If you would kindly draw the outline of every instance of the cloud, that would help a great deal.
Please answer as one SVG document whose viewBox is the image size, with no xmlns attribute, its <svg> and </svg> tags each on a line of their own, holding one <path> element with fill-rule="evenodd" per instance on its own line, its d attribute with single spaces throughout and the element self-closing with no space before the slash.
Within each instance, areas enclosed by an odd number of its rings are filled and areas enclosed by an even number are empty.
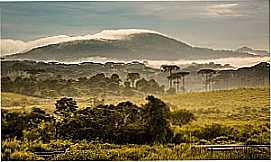
<svg viewBox="0 0 271 162">
<path fill-rule="evenodd" d="M 105 39 L 109 40 L 122 39 L 126 38 L 127 36 L 131 34 L 142 33 L 154 33 L 164 35 L 160 33 L 155 31 L 139 29 L 120 29 L 118 30 L 105 30 L 99 33 L 92 35 L 76 36 L 72 36 L 62 35 L 43 38 L 38 39 L 33 41 L 27 41 L 27 42 L 19 40 L 5 39 L 1 39 L 1 56 L 5 55 L 9 55 L 11 54 L 25 52 L 38 47 L 45 46 L 51 44 L 55 44 L 63 42 L 78 40 L 99 39 Z"/>
<path fill-rule="evenodd" d="M 49 44 L 53 44 L 68 40 L 69 38 L 69 36 L 61 35 L 60 36 L 56 36 L 43 38 L 32 41 L 24 42 L 26 41 L 7 39 L 1 39 L 1 55 L 7 55 L 16 53 L 23 52 L 30 50 L 37 47 L 44 46 Z"/>
<path fill-rule="evenodd" d="M 243 15 L 239 13 L 235 10 L 234 9 L 238 6 L 240 5 L 235 3 L 233 4 L 226 4 L 212 5 L 207 7 L 209 8 L 207 8 L 209 12 L 213 15 L 222 16 L 241 16 Z"/>
</svg>

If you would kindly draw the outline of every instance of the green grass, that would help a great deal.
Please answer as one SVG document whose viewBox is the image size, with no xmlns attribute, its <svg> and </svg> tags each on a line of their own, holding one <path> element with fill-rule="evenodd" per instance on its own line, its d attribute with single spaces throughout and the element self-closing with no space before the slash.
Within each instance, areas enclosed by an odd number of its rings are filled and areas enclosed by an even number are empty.
<svg viewBox="0 0 271 162">
<path fill-rule="evenodd" d="M 270 159 L 268 152 L 263 152 L 256 154 L 256 150 L 250 150 L 248 153 L 242 150 L 227 152 L 210 152 L 210 151 L 194 149 L 192 150 L 189 144 L 171 145 L 172 144 L 166 145 L 125 145 L 103 144 L 90 144 L 78 143 L 74 145 L 67 149 L 66 153 L 58 155 L 52 159 L 55 160 L 111 160 L 118 161 L 143 160 L 201 160 L 205 159 L 214 160 L 214 159 L 218 160 L 251 159 Z"/>
<path fill-rule="evenodd" d="M 164 101 L 169 103 L 173 105 L 173 111 L 180 109 L 185 109 L 189 110 L 195 114 L 197 120 L 191 124 L 196 124 L 198 125 L 216 123 L 227 125 L 231 125 L 250 124 L 260 124 L 264 123 L 269 122 L 270 116 L 269 110 L 270 106 L 269 99 L 270 101 L 269 89 L 265 88 L 253 88 L 248 89 L 241 89 L 227 90 L 208 92 L 195 93 L 179 94 L 171 96 L 167 96 L 162 98 Z"/>
<path fill-rule="evenodd" d="M 24 110 L 28 111 L 29 110 L 33 107 L 38 107 L 48 111 L 48 112 L 52 112 L 52 111 L 54 108 L 54 99 L 47 99 L 35 97 L 22 95 L 14 93 L 10 93 L 2 92 L 1 95 L 1 108 L 14 110 Z"/>
<path fill-rule="evenodd" d="M 194 113 L 197 119 L 196 121 L 192 122 L 190 126 L 195 126 L 216 123 L 226 125 L 241 125 L 246 124 L 261 125 L 269 122 L 270 116 L 269 110 L 270 106 L 269 99 L 270 101 L 269 88 L 249 88 L 247 89 L 242 89 L 226 90 L 207 92 L 182 93 L 169 96 L 157 96 L 167 103 L 171 105 L 171 110 L 175 111 L 179 109 L 186 109 Z M 16 108 L 22 108 L 27 109 L 33 107 L 39 107 L 43 109 L 47 109 L 49 112 L 53 112 L 56 99 L 46 99 L 27 96 L 10 93 L 2 93 L 2 102 L 1 100 L 2 107 L 11 109 Z M 125 101 L 130 101 L 139 105 L 145 102 L 143 97 L 113 97 L 109 98 L 105 98 L 105 103 L 110 104 L 116 104 Z M 90 96 L 84 96 L 80 98 L 74 98 L 80 108 L 90 106 Z"/>
</svg>

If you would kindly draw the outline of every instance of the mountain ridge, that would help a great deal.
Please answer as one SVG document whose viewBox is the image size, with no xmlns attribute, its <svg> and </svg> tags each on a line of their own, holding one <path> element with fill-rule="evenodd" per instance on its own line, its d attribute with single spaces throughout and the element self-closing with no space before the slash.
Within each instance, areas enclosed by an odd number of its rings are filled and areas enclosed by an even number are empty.
<svg viewBox="0 0 271 162">
<path fill-rule="evenodd" d="M 267 56 L 271 54 L 269 52 L 265 50 L 255 49 L 245 46 L 244 46 L 242 47 L 241 47 L 234 51 L 246 53 L 248 53 L 261 56 Z"/>
<path fill-rule="evenodd" d="M 157 32 L 140 32 L 136 33 L 124 34 L 125 39 L 89 39 L 75 40 L 63 42 L 35 48 L 27 52 L 4 56 L 4 58 L 9 59 L 29 59 L 45 61 L 51 60 L 62 61 L 70 61 L 72 60 L 98 56 L 103 57 L 113 58 L 126 60 L 137 59 L 167 60 L 172 60 L 181 59 L 185 60 L 194 59 L 214 59 L 232 57 L 256 57 L 248 53 L 243 53 L 238 51 L 222 50 L 215 50 L 207 48 L 195 47 L 189 45 L 183 42 L 159 33 Z"/>
</svg>

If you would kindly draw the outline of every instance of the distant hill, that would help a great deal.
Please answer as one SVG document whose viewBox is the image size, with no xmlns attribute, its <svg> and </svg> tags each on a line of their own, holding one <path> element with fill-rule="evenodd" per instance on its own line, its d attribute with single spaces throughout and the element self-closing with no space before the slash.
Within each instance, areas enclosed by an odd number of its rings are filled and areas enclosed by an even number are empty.
<svg viewBox="0 0 271 162">
<path fill-rule="evenodd" d="M 259 50 L 251 48 L 245 46 L 245 47 L 238 48 L 236 51 L 237 52 L 246 53 L 262 56 L 269 56 L 269 52 L 264 50 Z"/>
<path fill-rule="evenodd" d="M 213 59 L 233 57 L 253 57 L 254 55 L 237 51 L 223 50 L 216 50 L 205 48 L 193 47 L 187 44 L 159 33 L 155 32 L 131 32 L 127 31 L 121 34 L 122 38 L 111 39 L 113 38 L 108 39 L 108 37 L 103 37 L 103 32 L 101 33 L 99 38 L 95 38 L 76 40 L 68 41 L 55 44 L 51 44 L 33 49 L 27 52 L 4 56 L 5 59 L 27 59 L 49 61 L 49 60 L 60 61 L 66 61 L 83 60 L 90 57 L 103 57 L 115 59 L 126 60 L 144 59 L 155 60 L 172 60 L 181 59 L 185 60 L 208 59 Z M 114 32 L 115 36 L 117 31 Z"/>
</svg>

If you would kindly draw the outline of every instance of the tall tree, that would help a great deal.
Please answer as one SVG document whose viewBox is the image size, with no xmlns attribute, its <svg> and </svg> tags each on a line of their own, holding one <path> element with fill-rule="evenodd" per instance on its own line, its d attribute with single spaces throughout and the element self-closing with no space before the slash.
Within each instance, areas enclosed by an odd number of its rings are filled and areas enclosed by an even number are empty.
<svg viewBox="0 0 271 162">
<path fill-rule="evenodd" d="M 132 86 L 130 87 L 135 87 L 135 81 L 138 79 L 140 79 L 140 74 L 138 73 L 128 73 L 127 76 L 127 80 L 129 80 L 131 82 Z"/>
<path fill-rule="evenodd" d="M 216 75 L 216 71 L 212 69 L 202 69 L 198 71 L 198 75 L 199 73 L 203 78 L 205 86 L 205 91 L 208 91 L 212 89 L 211 85 L 212 87 L 213 77 L 215 73 Z"/>
<path fill-rule="evenodd" d="M 182 80 L 182 92 L 185 92 L 185 76 L 189 75 L 191 73 L 189 72 L 181 71 L 183 72 L 178 72 L 177 75 L 178 81 L 179 79 Z"/>
<path fill-rule="evenodd" d="M 169 75 L 168 74 L 169 84 L 169 89 L 173 88 L 172 87 L 172 81 L 173 81 L 171 77 L 170 76 L 171 76 L 173 71 L 175 70 L 175 71 L 180 69 L 180 67 L 176 65 L 161 65 L 160 69 L 161 69 L 162 72 L 168 72 Z"/>
</svg>

